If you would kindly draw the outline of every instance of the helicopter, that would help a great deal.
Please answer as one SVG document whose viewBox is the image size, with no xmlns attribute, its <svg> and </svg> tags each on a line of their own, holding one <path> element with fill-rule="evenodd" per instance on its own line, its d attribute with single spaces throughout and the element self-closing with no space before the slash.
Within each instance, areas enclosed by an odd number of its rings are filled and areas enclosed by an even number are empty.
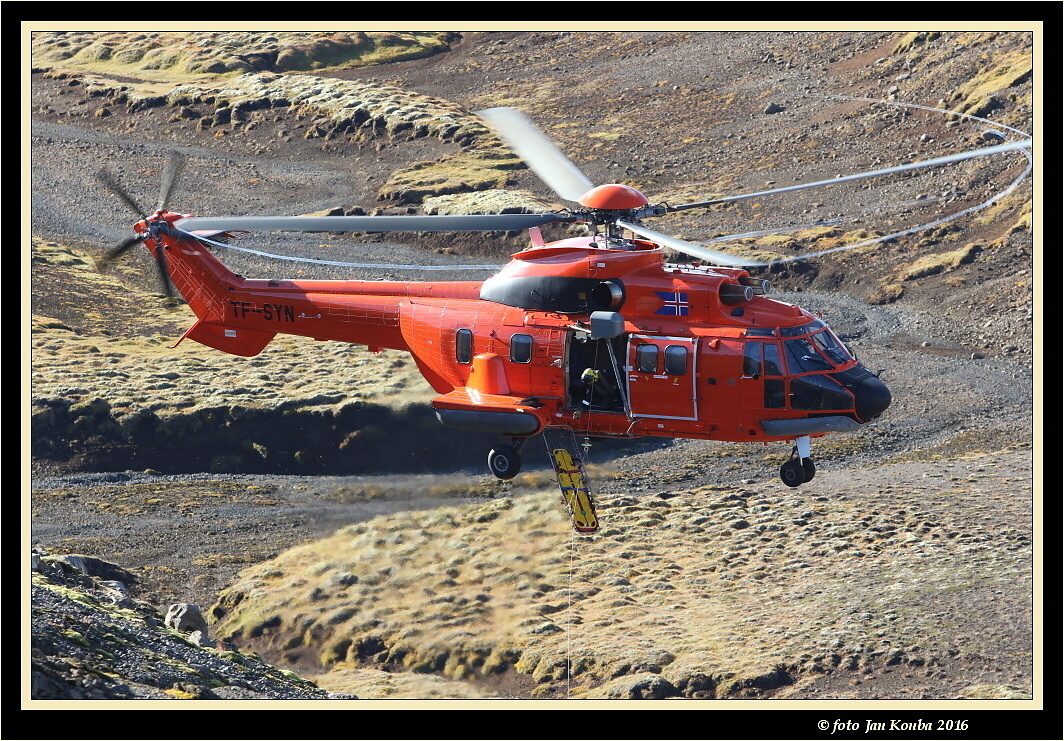
<svg viewBox="0 0 1064 741">
<path fill-rule="evenodd" d="M 855 430 L 878 419 L 891 404 L 892 394 L 880 377 L 863 365 L 824 321 L 806 309 L 770 297 L 770 283 L 750 272 L 765 265 L 645 228 L 643 219 L 773 193 L 892 173 L 1023 148 L 1030 140 L 813 183 L 680 205 L 653 204 L 637 188 L 617 183 L 594 185 L 520 110 L 499 107 L 478 114 L 560 198 L 574 205 L 548 213 L 424 215 L 198 217 L 167 210 L 166 203 L 177 165 L 165 181 L 158 208 L 133 225 L 135 234 L 107 254 L 110 261 L 140 242 L 154 258 L 168 292 L 175 288 L 197 317 L 182 337 L 232 355 L 254 357 L 281 333 L 407 352 L 437 396 L 430 401 L 441 424 L 457 430 L 497 435 L 501 441 L 487 453 L 487 468 L 497 479 L 512 479 L 521 470 L 523 445 L 540 435 L 566 441 L 547 445 L 576 531 L 595 532 L 599 523 L 575 438 L 665 437 L 733 442 L 790 443 L 791 455 L 778 469 L 786 486 L 799 487 L 815 477 L 812 439 Z M 228 269 L 210 249 L 255 231 L 350 232 L 528 232 L 530 244 L 486 280 L 428 282 L 246 278 Z M 585 225 L 587 234 L 546 242 L 540 229 L 548 224 Z M 101 173 L 104 182 L 130 205 L 136 206 L 113 180 Z M 668 262 L 667 248 L 695 259 L 691 262 Z"/>
</svg>

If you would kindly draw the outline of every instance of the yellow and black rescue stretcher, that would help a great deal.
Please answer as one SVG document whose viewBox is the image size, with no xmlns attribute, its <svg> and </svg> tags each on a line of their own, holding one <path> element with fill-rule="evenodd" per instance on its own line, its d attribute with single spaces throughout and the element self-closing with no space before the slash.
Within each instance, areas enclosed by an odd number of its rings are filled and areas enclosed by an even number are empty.
<svg viewBox="0 0 1064 741">
<path fill-rule="evenodd" d="M 569 511 L 575 530 L 581 533 L 591 533 L 598 530 L 598 522 L 594 505 L 580 459 L 563 448 L 556 448 L 551 451 L 551 457 L 561 490 L 563 502 Z"/>
</svg>

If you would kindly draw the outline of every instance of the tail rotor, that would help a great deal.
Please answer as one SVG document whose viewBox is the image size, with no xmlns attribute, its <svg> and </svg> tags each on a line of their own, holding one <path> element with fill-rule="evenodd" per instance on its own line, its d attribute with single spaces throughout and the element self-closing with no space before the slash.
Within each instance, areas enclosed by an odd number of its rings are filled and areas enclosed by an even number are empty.
<svg viewBox="0 0 1064 741">
<path fill-rule="evenodd" d="M 98 180 L 136 214 L 147 227 L 144 231 L 126 239 L 110 250 L 99 260 L 100 269 L 106 269 L 123 257 L 135 245 L 149 241 L 154 244 L 148 249 L 153 255 L 159 277 L 161 293 L 168 299 L 173 299 L 175 295 L 169 276 L 163 244 L 152 227 L 159 220 L 153 220 L 153 216 L 165 211 L 184 165 L 184 159 L 179 153 L 173 153 L 164 171 L 157 204 L 154 214 L 147 213 L 135 199 L 128 193 L 111 173 L 103 170 L 97 173 Z"/>
</svg>

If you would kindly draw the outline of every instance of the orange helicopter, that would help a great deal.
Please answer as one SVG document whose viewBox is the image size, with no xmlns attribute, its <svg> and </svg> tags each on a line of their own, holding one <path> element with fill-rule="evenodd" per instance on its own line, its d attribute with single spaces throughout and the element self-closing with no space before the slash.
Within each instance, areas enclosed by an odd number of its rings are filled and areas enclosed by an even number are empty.
<svg viewBox="0 0 1064 741">
<path fill-rule="evenodd" d="M 441 423 L 457 430 L 495 433 L 504 441 L 488 452 L 487 467 L 499 479 L 510 479 L 520 471 L 523 444 L 542 433 L 569 435 L 575 444 L 547 444 L 576 530 L 593 533 L 598 523 L 574 435 L 590 438 L 675 437 L 736 442 L 793 442 L 792 453 L 779 469 L 782 482 L 796 488 L 815 477 L 810 440 L 830 433 L 851 431 L 877 419 L 891 403 L 891 393 L 879 377 L 861 364 L 825 323 L 805 309 L 767 297 L 768 282 L 749 273 L 757 264 L 644 228 L 642 219 L 781 191 L 840 182 L 846 178 L 676 206 L 652 205 L 640 191 L 620 183 L 594 186 L 520 111 L 493 109 L 479 114 L 559 196 L 579 207 L 543 214 L 280 217 L 194 217 L 166 210 L 164 195 L 157 210 L 134 225 L 136 234 L 108 254 L 111 260 L 141 241 L 157 262 L 165 285 L 176 288 L 198 319 L 183 337 L 238 356 L 255 356 L 279 333 L 407 351 L 437 395 L 431 402 Z M 248 231 L 368 232 L 520 231 L 528 230 L 532 244 L 486 280 L 429 282 L 252 279 L 232 273 L 209 249 Z M 849 177 L 867 177 L 1021 148 L 1021 142 Z M 546 243 L 538 227 L 553 223 L 588 225 L 590 234 Z M 693 265 L 666 262 L 666 246 L 697 259 Z M 101 174 L 109 186 L 133 206 L 114 181 Z"/>
</svg>

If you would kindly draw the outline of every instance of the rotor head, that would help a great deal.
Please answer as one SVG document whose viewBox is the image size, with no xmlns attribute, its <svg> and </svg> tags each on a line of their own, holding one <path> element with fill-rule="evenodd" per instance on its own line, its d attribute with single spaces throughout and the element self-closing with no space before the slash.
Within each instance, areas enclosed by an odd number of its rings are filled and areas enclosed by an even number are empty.
<svg viewBox="0 0 1064 741">
<path fill-rule="evenodd" d="M 620 211 L 641 208 L 649 205 L 649 200 L 639 191 L 629 186 L 621 184 L 604 184 L 591 189 L 580 198 L 579 204 L 588 208 L 599 210 Z"/>
</svg>

